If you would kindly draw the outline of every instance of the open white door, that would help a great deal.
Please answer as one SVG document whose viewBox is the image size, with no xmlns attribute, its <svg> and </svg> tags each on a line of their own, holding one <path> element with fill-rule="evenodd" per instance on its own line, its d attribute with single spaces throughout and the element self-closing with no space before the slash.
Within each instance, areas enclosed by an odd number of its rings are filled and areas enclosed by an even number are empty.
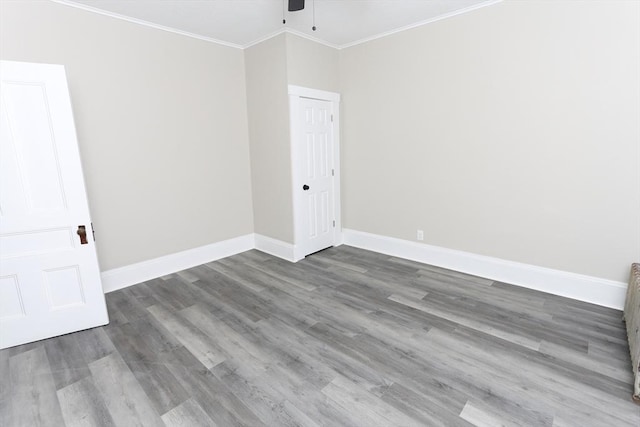
<svg viewBox="0 0 640 427">
<path fill-rule="evenodd" d="M 63 66 L 0 61 L 0 335 L 0 349 L 109 323 L 96 253 L 65 72 Z"/>
<path fill-rule="evenodd" d="M 337 137 L 338 95 L 326 92 L 290 86 L 290 106 L 291 110 L 293 191 L 295 237 L 295 260 L 300 259 L 307 255 L 337 244 L 340 227 L 339 215 L 339 163 Z"/>
</svg>

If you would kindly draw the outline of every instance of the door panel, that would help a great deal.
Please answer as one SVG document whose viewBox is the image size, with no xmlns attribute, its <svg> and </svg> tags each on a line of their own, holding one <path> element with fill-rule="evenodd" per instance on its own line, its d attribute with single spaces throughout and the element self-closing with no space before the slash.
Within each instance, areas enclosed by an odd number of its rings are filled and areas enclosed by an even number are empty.
<svg viewBox="0 0 640 427">
<path fill-rule="evenodd" d="M 56 144 L 51 129 L 51 119 L 47 110 L 47 102 L 44 85 L 40 84 L 19 83 L 15 82 L 4 82 L 2 87 L 6 101 L 4 105 L 6 109 L 3 115 L 3 122 L 8 126 L 7 139 L 2 145 L 9 149 L 14 158 L 9 160 L 17 165 L 14 171 L 14 176 L 2 178 L 18 180 L 22 185 L 16 188 L 22 190 L 26 203 L 27 212 L 58 212 L 66 210 L 66 203 L 62 187 L 61 175 L 56 157 Z M 9 212 L 14 212 L 17 207 L 10 204 L 2 207 Z M 11 122 L 6 121 L 11 117 Z"/>
<path fill-rule="evenodd" d="M 302 220 L 301 228 L 303 234 L 297 239 L 296 244 L 301 246 L 305 255 L 309 254 L 334 245 L 334 231 L 333 224 L 334 216 L 333 159 L 332 129 L 331 118 L 331 102 L 302 98 L 300 102 L 301 116 L 304 122 L 302 126 L 303 132 L 303 137 L 300 149 L 300 158 L 305 170 L 301 172 L 303 185 L 308 186 L 306 190 L 301 186 L 295 191 L 300 191 L 307 202 L 302 205 L 308 210 L 301 216 Z"/>
<path fill-rule="evenodd" d="M 18 282 L 17 276 L 13 275 L 0 278 L 0 320 L 18 318 L 26 315 Z"/>
<path fill-rule="evenodd" d="M 66 79 L 63 66 L 2 61 L 0 65 L 1 94 L 0 119 L 0 348 L 7 347 L 105 324 L 108 320 L 94 242 L 90 237 L 85 244 L 81 244 L 77 231 L 80 225 L 90 230 L 91 225 Z"/>
</svg>

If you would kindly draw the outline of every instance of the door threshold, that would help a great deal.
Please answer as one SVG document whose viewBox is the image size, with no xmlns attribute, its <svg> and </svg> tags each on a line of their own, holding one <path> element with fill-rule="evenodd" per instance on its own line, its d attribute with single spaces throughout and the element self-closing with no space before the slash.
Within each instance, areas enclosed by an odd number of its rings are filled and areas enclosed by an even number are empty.
<svg viewBox="0 0 640 427">
<path fill-rule="evenodd" d="M 305 259 L 306 258 L 310 256 L 314 255 L 329 249 L 333 248 L 334 247 L 333 245 L 328 247 L 327 247 L 314 252 L 307 255 L 305 255 Z"/>
</svg>

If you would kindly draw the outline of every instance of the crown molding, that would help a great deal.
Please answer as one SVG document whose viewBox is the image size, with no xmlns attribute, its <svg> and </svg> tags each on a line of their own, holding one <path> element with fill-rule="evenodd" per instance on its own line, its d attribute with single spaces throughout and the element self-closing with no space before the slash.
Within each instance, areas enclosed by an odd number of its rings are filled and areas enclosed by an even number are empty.
<svg viewBox="0 0 640 427">
<path fill-rule="evenodd" d="M 317 43 L 329 47 L 339 50 L 340 48 L 341 50 L 341 46 L 334 44 L 328 42 L 299 31 L 294 29 L 287 28 L 286 31 L 288 33 Z"/>
<path fill-rule="evenodd" d="M 224 41 L 153 23 L 140 19 L 134 18 L 82 4 L 69 0 L 49 0 L 49 1 L 86 11 L 156 29 L 220 45 L 244 50 L 245 49 L 268 40 L 281 34 L 290 34 L 339 50 L 351 47 L 431 23 L 469 12 L 478 9 L 505 1 L 503 0 L 488 0 L 472 6 L 422 21 L 413 24 L 348 43 L 340 45 L 336 45 L 291 28 L 284 28 L 243 45 Z"/>
<path fill-rule="evenodd" d="M 244 47 L 240 45 L 200 35 L 169 27 L 130 17 L 116 13 L 107 11 L 90 6 L 85 5 L 66 0 L 49 0 L 49 1 L 67 6 L 113 18 L 148 27 L 176 34 L 204 41 L 234 48 L 243 49 Z"/>
<path fill-rule="evenodd" d="M 246 49 L 259 44 L 266 41 L 278 36 L 282 34 L 286 34 L 288 32 L 286 28 L 284 28 L 269 34 L 265 36 L 252 41 L 246 44 L 241 46 L 241 49 Z"/>
<path fill-rule="evenodd" d="M 328 47 L 340 50 L 340 47 L 317 38 L 308 35 L 302 32 L 295 30 L 287 28 L 282 29 L 263 37 L 255 40 L 241 47 L 244 49 L 251 47 L 266 41 L 278 36 L 282 34 L 291 34 L 314 42 Z"/>
<path fill-rule="evenodd" d="M 349 43 L 344 44 L 339 46 L 338 49 L 343 49 L 351 47 L 401 32 L 435 22 L 446 19 L 478 9 L 502 2 L 504 0 L 489 0 L 468 7 L 444 14 L 422 21 L 406 26 L 385 32 Z"/>
</svg>

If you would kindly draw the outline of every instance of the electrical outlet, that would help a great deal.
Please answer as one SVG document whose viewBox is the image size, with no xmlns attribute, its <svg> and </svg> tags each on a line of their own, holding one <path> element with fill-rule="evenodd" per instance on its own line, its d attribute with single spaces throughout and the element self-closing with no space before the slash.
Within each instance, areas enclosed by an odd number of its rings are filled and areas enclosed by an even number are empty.
<svg viewBox="0 0 640 427">
<path fill-rule="evenodd" d="M 423 230 L 417 230 L 417 240 L 419 241 L 423 241 L 424 239 L 424 234 Z"/>
</svg>

